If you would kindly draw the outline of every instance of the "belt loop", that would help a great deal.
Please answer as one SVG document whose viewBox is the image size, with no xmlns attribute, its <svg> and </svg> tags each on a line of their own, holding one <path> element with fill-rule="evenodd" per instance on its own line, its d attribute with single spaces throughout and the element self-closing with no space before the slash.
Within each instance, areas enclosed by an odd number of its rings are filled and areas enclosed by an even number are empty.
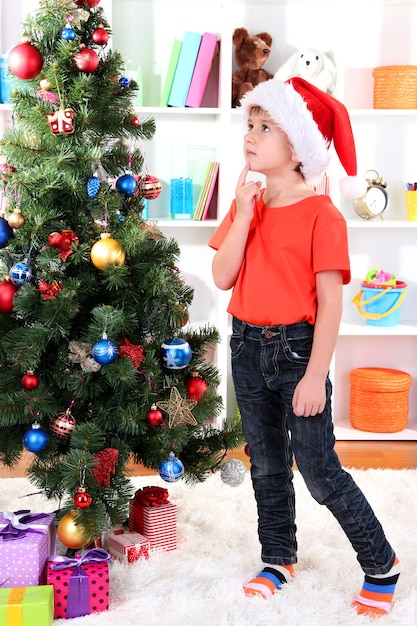
<svg viewBox="0 0 417 626">
<path fill-rule="evenodd" d="M 242 341 L 244 338 L 246 326 L 246 322 L 241 321 L 240 331 L 239 332 L 240 340 Z"/>
</svg>

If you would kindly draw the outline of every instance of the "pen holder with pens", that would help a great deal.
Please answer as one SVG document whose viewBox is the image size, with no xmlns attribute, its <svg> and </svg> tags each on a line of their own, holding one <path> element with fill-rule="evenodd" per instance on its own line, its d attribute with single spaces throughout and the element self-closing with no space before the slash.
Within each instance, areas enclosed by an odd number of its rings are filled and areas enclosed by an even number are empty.
<svg viewBox="0 0 417 626">
<path fill-rule="evenodd" d="M 411 189 L 413 190 L 407 190 L 404 194 L 405 201 L 406 205 L 407 219 L 409 221 L 417 221 L 417 190 Z"/>
</svg>

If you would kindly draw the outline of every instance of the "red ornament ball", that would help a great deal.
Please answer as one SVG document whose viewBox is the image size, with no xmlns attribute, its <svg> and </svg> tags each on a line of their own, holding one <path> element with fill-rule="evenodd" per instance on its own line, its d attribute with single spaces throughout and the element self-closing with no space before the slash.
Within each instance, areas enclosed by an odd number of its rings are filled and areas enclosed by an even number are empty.
<svg viewBox="0 0 417 626">
<path fill-rule="evenodd" d="M 203 393 L 207 390 L 208 386 L 207 382 L 196 372 L 191 372 L 191 374 L 186 378 L 185 382 L 185 386 L 187 390 L 187 399 L 194 400 L 198 402 L 201 398 Z"/>
<path fill-rule="evenodd" d="M 9 54 L 8 61 L 10 71 L 16 76 L 22 79 L 32 79 L 39 75 L 43 66 L 43 59 L 42 55 L 38 49 L 28 41 L 26 41 L 13 47 Z"/>
<path fill-rule="evenodd" d="M 18 286 L 13 283 L 7 275 L 0 285 L 0 313 L 7 314 L 11 314 L 13 311 L 13 298 L 18 290 Z"/>
<path fill-rule="evenodd" d="M 90 506 L 92 501 L 92 496 L 87 492 L 86 491 L 84 487 L 79 487 L 78 490 L 73 499 L 74 504 L 76 507 L 81 509 L 86 508 Z"/>
<path fill-rule="evenodd" d="M 244 452 L 246 455 L 246 456 L 250 457 L 250 448 L 248 443 L 247 442 L 244 448 Z"/>
<path fill-rule="evenodd" d="M 99 64 L 99 58 L 97 54 L 94 50 L 90 48 L 84 47 L 79 52 L 74 55 L 74 61 L 76 65 L 79 70 L 88 73 L 93 73 L 97 68 Z"/>
<path fill-rule="evenodd" d="M 163 421 L 163 416 L 155 404 L 152 404 L 151 409 L 148 413 L 147 415 L 147 419 L 148 423 L 152 426 L 160 426 Z"/>
<path fill-rule="evenodd" d="M 98 45 L 106 45 L 109 39 L 109 34 L 107 30 L 103 27 L 101 25 L 100 27 L 93 31 L 92 36 L 93 41 Z"/>
<path fill-rule="evenodd" d="M 138 127 L 139 127 L 141 123 L 139 117 L 135 115 L 132 115 L 130 119 L 130 122 L 133 126 Z"/>
<path fill-rule="evenodd" d="M 21 382 L 23 387 L 27 390 L 31 390 L 36 389 L 39 385 L 40 380 L 38 376 L 34 374 L 33 370 L 28 370 L 26 374 L 22 377 Z"/>
<path fill-rule="evenodd" d="M 75 428 L 76 424 L 75 420 L 72 416 L 69 410 L 59 414 L 55 417 L 51 418 L 49 427 L 51 431 L 57 438 L 61 439 L 65 439 L 71 435 Z"/>
<path fill-rule="evenodd" d="M 146 199 L 150 200 L 158 198 L 162 190 L 162 183 L 158 178 L 153 176 L 147 173 L 140 181 L 138 185 L 138 191 L 141 196 Z"/>
<path fill-rule="evenodd" d="M 76 0 L 76 2 L 77 6 L 81 7 L 85 7 L 86 3 L 90 9 L 91 8 L 99 4 L 100 0 Z"/>
</svg>

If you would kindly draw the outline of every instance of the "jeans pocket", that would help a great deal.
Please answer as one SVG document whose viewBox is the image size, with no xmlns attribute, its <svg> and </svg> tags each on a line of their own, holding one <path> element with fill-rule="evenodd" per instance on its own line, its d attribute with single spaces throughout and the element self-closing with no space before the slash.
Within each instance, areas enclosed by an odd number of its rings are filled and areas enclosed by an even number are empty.
<svg viewBox="0 0 417 626">
<path fill-rule="evenodd" d="M 239 334 L 240 335 L 234 335 L 232 334 L 230 341 L 231 358 L 233 359 L 239 357 L 245 347 L 246 343 L 246 339 Z"/>
<path fill-rule="evenodd" d="M 313 333 L 307 332 L 301 336 L 288 336 L 287 333 L 283 339 L 284 353 L 288 361 L 301 364 L 307 364 L 309 360 L 311 353 L 313 338 Z"/>
</svg>

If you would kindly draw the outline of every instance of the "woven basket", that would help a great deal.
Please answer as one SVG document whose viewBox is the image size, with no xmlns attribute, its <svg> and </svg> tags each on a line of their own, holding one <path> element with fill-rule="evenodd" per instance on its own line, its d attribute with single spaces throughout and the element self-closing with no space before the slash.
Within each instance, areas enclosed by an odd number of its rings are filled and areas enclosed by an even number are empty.
<svg viewBox="0 0 417 626">
<path fill-rule="evenodd" d="M 410 375 L 404 371 L 384 368 L 369 368 L 357 368 L 350 372 L 350 422 L 353 427 L 363 431 L 385 433 L 399 432 L 405 428 L 408 422 L 409 390 L 412 380 Z"/>
<path fill-rule="evenodd" d="M 372 74 L 374 78 L 374 94 L 373 103 L 375 109 L 413 109 L 417 108 L 417 66 L 384 66 L 374 68 Z"/>
</svg>

